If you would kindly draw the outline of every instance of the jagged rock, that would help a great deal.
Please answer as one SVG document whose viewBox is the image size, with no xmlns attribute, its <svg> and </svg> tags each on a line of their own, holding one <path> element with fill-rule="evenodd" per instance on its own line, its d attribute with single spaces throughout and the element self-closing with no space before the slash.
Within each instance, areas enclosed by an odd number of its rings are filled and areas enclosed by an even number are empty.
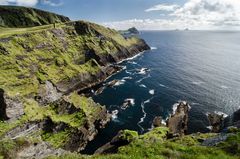
<svg viewBox="0 0 240 159">
<path fill-rule="evenodd" d="M 134 139 L 134 135 L 130 133 L 128 133 L 124 131 L 119 131 L 118 133 L 111 141 L 97 149 L 94 153 L 95 154 L 103 154 L 112 153 L 116 153 L 119 147 L 127 145 Z"/>
<path fill-rule="evenodd" d="M 228 117 L 224 119 L 224 128 L 231 126 L 233 126 L 239 128 L 240 128 L 240 109 L 238 109 L 238 110 L 233 113 L 233 114 L 228 116 Z"/>
<path fill-rule="evenodd" d="M 24 114 L 24 110 L 22 102 L 17 97 L 15 98 L 11 98 L 8 96 L 6 94 L 3 89 L 0 89 L 0 120 L 6 120 L 13 121 L 18 119 Z"/>
<path fill-rule="evenodd" d="M 43 123 L 41 122 L 29 122 L 27 123 L 26 123 L 20 126 L 18 126 L 14 128 L 8 132 L 6 133 L 4 137 L 11 138 L 11 139 L 15 139 L 26 136 L 29 136 L 39 130 L 43 127 Z"/>
<path fill-rule="evenodd" d="M 220 143 L 226 140 L 229 135 L 232 135 L 230 134 L 220 134 L 214 137 L 209 138 L 203 141 L 201 145 L 206 146 L 215 146 Z"/>
<path fill-rule="evenodd" d="M 163 120 L 161 116 L 158 116 L 154 118 L 153 123 L 153 127 L 159 127 L 166 126 L 162 124 L 162 120 Z"/>
<path fill-rule="evenodd" d="M 210 124 L 212 127 L 211 132 L 217 133 L 220 132 L 220 131 L 223 127 L 224 115 L 222 114 L 213 113 L 209 113 L 208 115 L 208 119 L 210 123 Z"/>
<path fill-rule="evenodd" d="M 122 106 L 121 105 L 121 109 L 125 109 L 129 107 L 130 106 L 134 105 L 134 99 L 125 99 Z"/>
<path fill-rule="evenodd" d="M 99 95 L 100 94 L 104 91 L 105 87 L 103 86 L 99 88 L 95 91 L 95 95 Z"/>
<path fill-rule="evenodd" d="M 167 126 L 169 129 L 169 137 L 177 136 L 181 136 L 187 133 L 188 123 L 188 115 L 189 109 L 190 107 L 188 103 L 184 101 L 180 102 L 179 103 L 176 110 L 167 121 Z"/>
<path fill-rule="evenodd" d="M 114 80 L 110 81 L 107 85 L 108 87 L 112 87 L 118 82 L 120 81 L 118 80 Z"/>
<path fill-rule="evenodd" d="M 25 148 L 19 152 L 18 153 L 18 157 L 16 158 L 22 159 L 20 158 L 29 159 L 36 158 L 40 159 L 45 158 L 49 156 L 60 156 L 66 153 L 66 151 L 62 149 L 56 149 L 52 147 L 46 142 L 40 142 L 42 143 L 38 143 L 30 145 L 30 146 Z"/>
<path fill-rule="evenodd" d="M 36 98 L 38 102 L 42 104 L 46 104 L 51 103 L 58 100 L 59 99 L 60 99 L 63 94 L 57 90 L 57 89 L 50 81 L 46 81 L 45 85 L 40 86 L 38 96 Z"/>
</svg>

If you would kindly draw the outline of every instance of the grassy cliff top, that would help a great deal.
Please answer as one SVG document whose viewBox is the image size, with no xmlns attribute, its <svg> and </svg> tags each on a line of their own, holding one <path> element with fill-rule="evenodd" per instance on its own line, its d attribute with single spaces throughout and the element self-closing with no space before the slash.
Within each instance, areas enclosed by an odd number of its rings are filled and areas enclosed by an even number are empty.
<svg viewBox="0 0 240 159">
<path fill-rule="evenodd" d="M 33 8 L 22 7 L 16 6 L 0 6 L 0 26 L 4 27 L 17 28 L 31 27 L 44 25 L 56 23 L 65 22 L 69 21 L 71 20 L 67 17 L 53 13 Z"/>
</svg>

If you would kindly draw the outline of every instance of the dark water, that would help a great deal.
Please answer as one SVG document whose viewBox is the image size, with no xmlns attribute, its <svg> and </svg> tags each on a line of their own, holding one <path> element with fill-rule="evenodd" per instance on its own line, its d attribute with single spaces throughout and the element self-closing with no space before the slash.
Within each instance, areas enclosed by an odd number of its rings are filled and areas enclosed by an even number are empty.
<svg viewBox="0 0 240 159">
<path fill-rule="evenodd" d="M 125 70 L 111 77 L 108 81 L 115 79 L 123 80 L 118 85 L 112 88 L 106 88 L 103 93 L 97 96 L 93 96 L 94 100 L 107 107 L 109 111 L 118 110 L 117 117 L 113 118 L 113 122 L 109 123 L 106 129 L 100 131 L 96 139 L 88 145 L 85 153 L 92 153 L 100 146 L 106 143 L 122 129 L 128 129 L 135 130 L 141 133 L 148 131 L 151 127 L 154 116 L 161 116 L 166 119 L 172 111 L 173 105 L 180 100 L 187 100 L 191 106 L 189 128 L 189 133 L 198 131 L 203 132 L 210 131 L 206 128 L 208 125 L 208 121 L 206 117 L 207 112 L 219 111 L 224 113 L 229 114 L 239 108 L 240 104 L 240 32 L 225 32 L 189 31 L 163 31 L 161 32 L 142 32 L 141 37 L 146 40 L 149 45 L 153 47 L 151 51 L 147 51 L 143 54 L 131 60 L 125 61 L 120 65 L 127 66 Z M 121 106 L 126 98 L 134 99 L 134 105 L 125 110 L 121 110 Z M 138 71 L 143 68 L 148 68 L 149 70 L 140 72 Z"/>
</svg>

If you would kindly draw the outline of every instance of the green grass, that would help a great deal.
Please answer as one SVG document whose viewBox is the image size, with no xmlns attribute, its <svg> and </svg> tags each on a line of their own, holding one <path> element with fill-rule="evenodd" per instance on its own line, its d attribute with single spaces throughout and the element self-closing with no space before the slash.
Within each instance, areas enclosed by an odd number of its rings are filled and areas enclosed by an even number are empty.
<svg viewBox="0 0 240 159">
<path fill-rule="evenodd" d="M 0 135 L 3 135 L 10 130 L 25 123 L 32 121 L 42 121 L 49 117 L 55 125 L 61 123 L 66 125 L 67 129 L 59 132 L 42 132 L 41 137 L 55 147 L 63 147 L 68 138 L 70 133 L 82 127 L 85 123 L 92 124 L 99 119 L 100 115 L 105 109 L 91 99 L 79 96 L 76 91 L 62 97 L 61 100 L 75 107 L 77 111 L 70 113 L 59 113 L 57 102 L 44 105 L 40 105 L 34 98 L 45 88 L 45 81 L 51 81 L 55 87 L 63 83 L 68 90 L 72 80 L 84 77 L 96 77 L 102 71 L 102 67 L 96 59 L 85 57 L 86 52 L 92 51 L 100 58 L 104 59 L 110 55 L 114 56 L 119 51 L 119 47 L 126 49 L 139 41 L 134 38 L 125 40 L 117 31 L 94 24 L 86 22 L 79 22 L 85 24 L 85 29 L 90 28 L 89 32 L 82 34 L 78 33 L 75 27 L 75 22 L 69 23 L 60 23 L 56 25 L 57 29 L 53 30 L 53 25 L 48 25 L 29 28 L 6 28 L 0 27 L 0 84 L 6 95 L 12 98 L 16 98 L 20 100 L 24 107 L 24 115 L 18 120 L 10 123 L 4 122 L 0 122 Z M 130 141 L 138 137 L 136 132 L 125 131 L 124 138 Z M 104 40 L 99 38 L 98 34 L 105 36 Z M 105 65 L 109 64 L 107 60 Z M 8 38 L 3 40 L 2 38 Z"/>
<path fill-rule="evenodd" d="M 4 27 L 17 28 L 29 27 L 38 26 L 56 23 L 69 21 L 69 18 L 49 12 L 27 7 L 13 6 L 1 6 L 0 4 L 0 26 Z"/>
<path fill-rule="evenodd" d="M 67 141 L 70 134 L 70 131 L 69 133 L 67 129 L 66 131 L 57 132 L 53 133 L 43 133 L 42 137 L 44 141 L 48 142 L 49 143 L 54 147 L 57 148 L 61 148 Z"/>
<path fill-rule="evenodd" d="M 198 139 L 206 139 L 214 136 L 218 134 L 194 134 L 181 137 L 169 140 L 166 139 L 166 134 L 168 130 L 165 128 L 159 127 L 161 128 L 156 128 L 146 134 L 142 135 L 137 135 L 136 132 L 125 130 L 126 138 L 129 136 L 132 142 L 126 146 L 120 147 L 118 153 L 114 154 L 100 155 L 96 155 L 88 156 L 71 153 L 58 157 L 54 156 L 48 158 L 51 159 L 80 159 L 84 158 L 85 159 L 89 158 L 96 159 L 220 159 L 218 158 L 225 159 L 239 159 L 239 153 L 231 153 L 224 148 L 228 147 L 228 148 L 232 147 L 235 151 L 238 148 L 235 143 L 239 143 L 239 134 L 236 134 L 231 137 L 229 137 L 225 143 L 225 147 L 221 147 L 217 146 L 213 147 L 206 147 L 201 145 Z"/>
<path fill-rule="evenodd" d="M 16 35 L 30 33 L 40 32 L 45 30 L 54 29 L 54 25 L 52 24 L 48 24 L 50 25 L 45 25 L 32 27 L 20 28 L 14 28 L 0 27 L 0 38 L 4 38 L 14 35 Z M 65 24 L 63 23 L 56 23 L 56 28 L 59 28 L 65 26 Z"/>
</svg>

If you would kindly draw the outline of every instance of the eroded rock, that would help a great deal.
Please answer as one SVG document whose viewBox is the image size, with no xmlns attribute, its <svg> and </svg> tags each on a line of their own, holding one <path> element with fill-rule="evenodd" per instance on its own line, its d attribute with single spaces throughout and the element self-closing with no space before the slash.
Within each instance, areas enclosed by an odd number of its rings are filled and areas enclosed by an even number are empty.
<svg viewBox="0 0 240 159">
<path fill-rule="evenodd" d="M 58 157 L 56 156 L 60 156 L 67 152 L 66 151 L 62 149 L 56 149 L 51 146 L 46 142 L 43 142 L 39 143 L 33 144 L 28 147 L 25 148 L 18 153 L 18 157 L 19 159 L 22 158 L 29 159 L 36 158 L 40 159 L 45 158 L 49 156 L 53 156 L 51 155 Z"/>
<path fill-rule="evenodd" d="M 162 127 L 166 125 L 162 124 L 163 119 L 162 118 L 161 116 L 158 116 L 154 118 L 153 123 L 153 127 Z"/>
<path fill-rule="evenodd" d="M 213 113 L 209 113 L 208 115 L 208 119 L 211 126 L 212 127 L 211 132 L 217 133 L 220 132 L 220 131 L 223 127 L 224 115 L 222 114 Z"/>
<path fill-rule="evenodd" d="M 137 132 L 135 132 L 127 130 L 122 130 L 118 132 L 118 133 L 111 141 L 97 149 L 94 153 L 95 154 L 101 154 L 116 153 L 119 147 L 127 145 L 134 140 L 134 138 L 138 136 Z"/>
<path fill-rule="evenodd" d="M 56 101 L 61 98 L 61 97 L 63 94 L 57 90 L 57 89 L 50 81 L 46 81 L 45 85 L 40 86 L 40 87 L 37 99 L 39 103 L 44 104 L 52 103 L 52 102 Z"/>
<path fill-rule="evenodd" d="M 190 107 L 190 106 L 187 102 L 183 101 L 178 103 L 176 111 L 171 116 L 167 121 L 167 126 L 169 129 L 169 135 L 170 137 L 175 136 L 181 136 L 187 133 L 188 123 L 188 115 Z"/>
<path fill-rule="evenodd" d="M 19 119 L 24 113 L 24 108 L 22 102 L 17 97 L 13 98 L 9 97 L 4 91 L 3 89 L 0 89 L 0 119 L 2 120 L 6 120 L 13 121 Z"/>
<path fill-rule="evenodd" d="M 233 126 L 239 128 L 240 128 L 240 109 L 239 109 L 236 111 L 231 115 L 224 119 L 224 127 Z"/>
</svg>

